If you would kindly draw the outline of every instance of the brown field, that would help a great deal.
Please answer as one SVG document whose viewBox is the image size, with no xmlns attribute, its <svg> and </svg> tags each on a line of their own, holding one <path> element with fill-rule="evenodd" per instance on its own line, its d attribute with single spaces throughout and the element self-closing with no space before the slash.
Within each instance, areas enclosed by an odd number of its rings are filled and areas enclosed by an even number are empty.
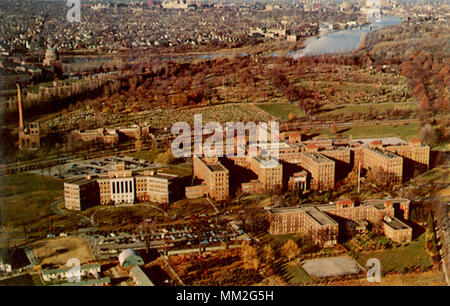
<svg viewBox="0 0 450 306">
<path fill-rule="evenodd" d="M 33 251 L 40 264 L 66 265 L 68 259 L 73 258 L 79 259 L 81 263 L 85 263 L 94 259 L 90 253 L 87 243 L 80 238 L 72 236 L 73 237 L 63 237 L 41 240 L 32 245 Z"/>
</svg>

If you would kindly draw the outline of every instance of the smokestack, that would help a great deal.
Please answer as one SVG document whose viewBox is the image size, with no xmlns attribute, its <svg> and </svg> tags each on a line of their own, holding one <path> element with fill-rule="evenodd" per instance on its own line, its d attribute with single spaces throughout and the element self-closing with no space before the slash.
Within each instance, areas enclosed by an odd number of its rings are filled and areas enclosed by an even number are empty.
<svg viewBox="0 0 450 306">
<path fill-rule="evenodd" d="M 22 92 L 20 83 L 17 83 L 17 95 L 18 103 L 19 121 L 19 129 L 21 132 L 24 128 L 23 121 L 23 117 L 22 100 Z"/>
</svg>

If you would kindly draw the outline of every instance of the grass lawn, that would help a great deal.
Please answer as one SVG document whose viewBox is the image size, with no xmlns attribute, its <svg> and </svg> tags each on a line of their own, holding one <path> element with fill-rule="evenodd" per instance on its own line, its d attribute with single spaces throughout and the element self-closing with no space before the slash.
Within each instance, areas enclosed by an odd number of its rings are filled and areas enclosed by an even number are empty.
<svg viewBox="0 0 450 306">
<path fill-rule="evenodd" d="M 307 283 L 311 283 L 315 282 L 313 278 L 311 278 L 308 274 L 299 264 L 298 260 L 294 260 L 290 262 L 289 262 L 284 265 L 282 269 L 284 273 L 284 278 L 292 285 L 299 285 Z"/>
<path fill-rule="evenodd" d="M 349 119 L 352 113 L 367 113 L 373 111 L 377 111 L 381 113 L 389 109 L 395 110 L 396 109 L 402 110 L 409 109 L 414 110 L 417 106 L 412 103 L 385 103 L 381 104 L 371 104 L 349 105 L 326 105 L 321 108 L 319 115 L 326 118 L 329 115 L 343 115 L 345 119 Z M 293 104 L 275 103 L 266 103 L 262 104 L 254 104 L 264 111 L 276 117 L 283 119 L 288 119 L 289 114 L 291 113 L 298 117 L 302 117 L 306 115 L 299 107 Z"/>
<path fill-rule="evenodd" d="M 169 216 L 175 216 L 184 217 L 189 215 L 214 213 L 215 211 L 213 208 L 205 198 L 199 198 L 197 199 L 185 199 L 172 203 L 169 207 L 167 211 Z"/>
<path fill-rule="evenodd" d="M 402 272 L 405 267 L 409 268 L 428 267 L 432 265 L 431 259 L 425 249 L 425 234 L 423 234 L 415 240 L 411 242 L 408 246 L 391 249 L 389 249 L 382 251 L 360 254 L 357 260 L 362 266 L 366 266 L 367 260 L 370 258 L 376 258 L 380 260 L 382 271 L 385 273 L 392 271 L 398 272 Z"/>
<path fill-rule="evenodd" d="M 296 117 L 300 117 L 305 116 L 305 113 L 297 106 L 292 104 L 272 103 L 265 103 L 263 104 L 254 104 L 259 108 L 273 116 L 283 119 L 288 119 L 290 113 L 293 113 Z"/>
<path fill-rule="evenodd" d="M 310 131 L 313 135 L 318 134 L 321 136 L 334 136 L 339 135 L 346 136 L 350 136 L 353 138 L 376 137 L 393 137 L 395 136 L 407 140 L 414 137 L 417 137 L 419 129 L 419 123 L 410 123 L 403 125 L 400 124 L 396 125 L 379 125 L 361 126 L 346 128 L 339 128 L 337 134 L 332 134 L 329 129 L 323 129 Z"/>
<path fill-rule="evenodd" d="M 381 104 L 377 104 L 345 105 L 326 105 L 321 108 L 322 114 L 327 115 L 331 115 L 344 114 L 345 118 L 349 119 L 352 113 L 365 113 L 369 112 L 373 110 L 381 113 L 386 111 L 388 109 L 397 110 L 395 109 L 402 110 L 408 109 L 412 110 L 416 109 L 416 105 L 412 103 L 385 103 Z"/>
<path fill-rule="evenodd" d="M 50 209 L 50 204 L 57 199 L 63 197 L 63 184 L 62 180 L 34 174 L 22 173 L 18 174 L 0 177 L 0 209 L 0 221 L 2 226 L 21 226 L 23 222 L 30 223 L 37 222 L 47 216 L 53 214 Z"/>
</svg>

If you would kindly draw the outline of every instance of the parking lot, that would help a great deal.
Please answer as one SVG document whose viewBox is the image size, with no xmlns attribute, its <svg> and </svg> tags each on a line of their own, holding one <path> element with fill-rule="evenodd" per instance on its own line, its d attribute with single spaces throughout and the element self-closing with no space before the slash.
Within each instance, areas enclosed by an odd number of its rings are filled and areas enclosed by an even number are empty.
<svg viewBox="0 0 450 306">
<path fill-rule="evenodd" d="M 171 250 L 186 249 L 200 246 L 202 247 L 220 245 L 221 243 L 231 241 L 248 240 L 247 236 L 242 229 L 232 221 L 215 222 L 214 218 L 194 225 L 190 224 L 178 224 L 163 226 L 159 226 L 148 231 L 145 230 L 145 225 L 139 229 L 137 234 L 123 233 L 118 233 L 112 232 L 106 235 L 95 235 L 87 237 L 88 242 L 92 255 L 98 259 L 105 259 L 118 256 L 123 249 L 131 248 L 137 250 L 146 248 L 145 235 L 149 241 L 149 247 L 152 248 Z"/>
<path fill-rule="evenodd" d="M 100 158 L 80 161 L 76 161 L 60 165 L 45 169 L 44 174 L 47 174 L 56 178 L 66 179 L 81 178 L 90 175 L 99 175 L 104 174 L 114 169 L 114 164 L 120 162 L 124 162 L 126 169 L 133 170 L 142 170 L 158 168 L 162 166 L 162 165 L 147 161 L 127 156 L 120 156 L 116 155 L 116 156 L 105 158 Z M 40 174 L 42 170 L 33 170 L 32 173 Z"/>
</svg>

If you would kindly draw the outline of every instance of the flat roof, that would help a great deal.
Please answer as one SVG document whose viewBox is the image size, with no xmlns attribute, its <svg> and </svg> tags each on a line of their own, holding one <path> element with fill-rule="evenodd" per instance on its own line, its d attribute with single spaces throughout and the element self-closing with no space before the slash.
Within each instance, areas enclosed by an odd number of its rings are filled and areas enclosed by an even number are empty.
<svg viewBox="0 0 450 306">
<path fill-rule="evenodd" d="M 315 207 L 313 207 L 305 210 L 306 214 L 313 218 L 316 221 L 320 224 L 323 225 L 334 225 L 338 224 L 337 222 L 330 217 L 325 213 L 321 211 Z"/>
<path fill-rule="evenodd" d="M 364 145 L 369 145 L 371 142 L 376 141 L 381 141 L 383 145 L 388 146 L 396 145 L 409 144 L 408 143 L 400 138 L 396 137 L 385 137 L 383 138 L 366 138 L 354 139 L 350 140 L 351 145 L 352 144 L 357 143 Z"/>
<path fill-rule="evenodd" d="M 280 166 L 281 164 L 277 161 L 271 158 L 265 159 L 259 156 L 254 156 L 256 157 L 253 157 L 260 165 L 263 168 L 272 168 Z"/>
<path fill-rule="evenodd" d="M 384 199 L 371 199 L 363 201 L 361 205 L 364 206 L 373 206 L 379 208 L 384 208 L 384 206 L 386 202 L 390 202 L 393 204 L 403 204 L 410 203 L 410 200 L 401 198 L 388 198 Z"/>
<path fill-rule="evenodd" d="M 66 181 L 65 183 L 76 185 L 80 185 L 79 186 L 93 182 L 95 180 L 89 180 L 85 178 L 77 178 L 79 179 L 74 179 Z"/>
<path fill-rule="evenodd" d="M 374 149 L 367 147 L 366 149 L 371 151 L 385 158 L 391 159 L 401 157 L 391 152 L 387 151 L 382 151 L 375 149 Z"/>
<path fill-rule="evenodd" d="M 317 162 L 318 163 L 328 163 L 333 162 L 332 160 L 328 158 L 321 154 L 314 152 L 303 152 L 301 153 L 313 160 Z"/>
<path fill-rule="evenodd" d="M 402 222 L 396 218 L 390 218 L 390 221 L 389 221 L 385 219 L 382 221 L 384 222 L 388 225 L 395 230 L 399 230 L 410 229 L 410 227 Z"/>
<path fill-rule="evenodd" d="M 227 170 L 223 165 L 219 163 L 214 163 L 216 164 L 207 164 L 207 165 L 210 169 L 211 171 L 216 172 L 225 171 Z"/>
</svg>

